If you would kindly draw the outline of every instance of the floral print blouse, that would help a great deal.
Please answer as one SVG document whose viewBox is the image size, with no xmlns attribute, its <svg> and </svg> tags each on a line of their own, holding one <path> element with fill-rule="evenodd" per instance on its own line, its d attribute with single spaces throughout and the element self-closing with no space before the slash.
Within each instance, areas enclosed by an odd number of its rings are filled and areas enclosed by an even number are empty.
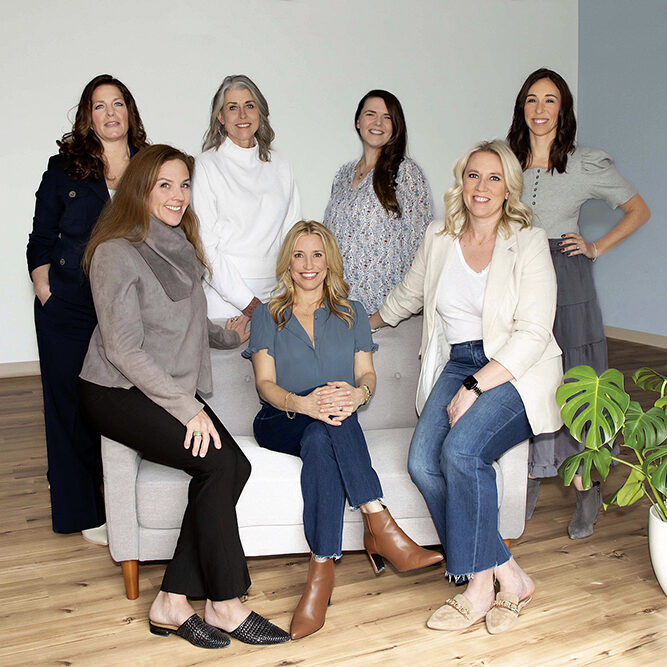
<svg viewBox="0 0 667 667">
<path fill-rule="evenodd" d="M 396 195 L 402 213 L 401 217 L 386 211 L 382 206 L 373 188 L 373 169 L 356 187 L 352 187 L 356 160 L 344 164 L 338 171 L 333 181 L 331 195 L 324 216 L 324 224 L 331 230 L 338 242 L 344 264 L 344 277 L 350 288 L 349 297 L 362 303 L 369 314 L 376 311 L 390 292 L 403 278 L 410 266 L 428 225 L 434 218 L 432 195 L 428 182 L 421 168 L 411 158 L 404 158 L 398 169 Z"/>
</svg>

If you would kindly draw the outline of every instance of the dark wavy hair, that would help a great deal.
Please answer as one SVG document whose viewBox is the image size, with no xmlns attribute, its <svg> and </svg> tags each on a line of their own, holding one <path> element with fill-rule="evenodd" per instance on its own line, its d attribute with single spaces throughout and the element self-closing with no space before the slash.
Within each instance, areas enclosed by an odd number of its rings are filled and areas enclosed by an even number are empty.
<svg viewBox="0 0 667 667">
<path fill-rule="evenodd" d="M 388 142 L 383 146 L 374 169 L 373 180 L 373 188 L 383 208 L 389 213 L 393 213 L 401 218 L 402 212 L 396 196 L 396 181 L 399 167 L 405 156 L 407 141 L 407 131 L 405 119 L 402 107 L 396 96 L 385 90 L 375 89 L 370 91 L 360 100 L 355 115 L 355 129 L 360 136 L 360 131 L 357 125 L 365 102 L 370 98 L 381 98 L 385 103 L 392 122 L 392 135 Z"/>
<path fill-rule="evenodd" d="M 574 143 L 576 131 L 576 120 L 573 108 L 573 98 L 570 90 L 566 82 L 558 73 L 546 68 L 540 68 L 529 75 L 523 84 L 516 98 L 512 122 L 507 135 L 507 141 L 517 157 L 523 169 L 527 168 L 531 158 L 530 135 L 528 127 L 525 121 L 524 108 L 529 89 L 538 81 L 547 78 L 558 88 L 560 95 L 560 108 L 558 120 L 557 134 L 550 147 L 549 169 L 552 173 L 554 169 L 559 173 L 565 172 L 567 164 L 568 155 L 574 151 Z"/>
<path fill-rule="evenodd" d="M 95 251 L 100 244 L 112 239 L 123 238 L 135 244 L 143 243 L 149 231 L 149 197 L 158 179 L 160 169 L 164 163 L 173 160 L 179 160 L 184 163 L 191 178 L 194 168 L 194 158 L 178 149 L 162 144 L 155 144 L 139 151 L 131 160 L 119 182 L 114 198 L 108 201 L 94 227 L 84 253 L 82 265 L 87 275 Z M 180 226 L 189 242 L 193 245 L 198 260 L 209 270 L 199 232 L 198 220 L 191 206 L 188 206 L 183 215 Z"/>
<path fill-rule="evenodd" d="M 71 131 L 63 135 L 62 139 L 56 142 L 60 153 L 65 159 L 64 172 L 76 181 L 89 179 L 100 180 L 104 178 L 106 164 L 103 157 L 104 149 L 92 126 L 92 100 L 95 90 L 102 85 L 111 85 L 117 87 L 122 95 L 128 111 L 128 144 L 138 150 L 148 145 L 145 131 L 134 99 L 128 88 L 119 80 L 106 73 L 95 77 L 85 86 L 78 104 L 74 123 Z"/>
</svg>

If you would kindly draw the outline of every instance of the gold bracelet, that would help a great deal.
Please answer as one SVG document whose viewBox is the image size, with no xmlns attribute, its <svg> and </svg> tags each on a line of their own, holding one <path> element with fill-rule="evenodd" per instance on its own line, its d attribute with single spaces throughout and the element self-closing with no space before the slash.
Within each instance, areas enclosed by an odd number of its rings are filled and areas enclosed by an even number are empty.
<svg viewBox="0 0 667 667">
<path fill-rule="evenodd" d="M 367 405 L 372 395 L 370 388 L 367 384 L 363 384 L 360 388 L 364 388 L 366 395 L 365 399 L 361 405 Z"/>
<path fill-rule="evenodd" d="M 288 409 L 288 400 L 290 395 L 294 395 L 294 393 L 292 392 L 288 392 L 285 396 L 285 405 L 284 410 L 288 419 L 294 419 L 296 415 L 296 412 L 294 411 L 290 413 Z"/>
</svg>

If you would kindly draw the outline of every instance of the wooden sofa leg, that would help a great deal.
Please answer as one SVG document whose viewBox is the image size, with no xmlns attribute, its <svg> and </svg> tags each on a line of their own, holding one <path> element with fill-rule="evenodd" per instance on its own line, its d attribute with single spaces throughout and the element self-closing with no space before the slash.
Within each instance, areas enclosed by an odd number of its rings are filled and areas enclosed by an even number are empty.
<svg viewBox="0 0 667 667">
<path fill-rule="evenodd" d="M 504 539 L 504 542 L 508 549 L 510 549 L 511 541 L 511 539 Z"/>
<path fill-rule="evenodd" d="M 137 599 L 139 595 L 138 584 L 138 560 L 128 560 L 124 561 L 121 561 L 121 565 L 125 584 L 126 595 L 129 600 Z"/>
</svg>

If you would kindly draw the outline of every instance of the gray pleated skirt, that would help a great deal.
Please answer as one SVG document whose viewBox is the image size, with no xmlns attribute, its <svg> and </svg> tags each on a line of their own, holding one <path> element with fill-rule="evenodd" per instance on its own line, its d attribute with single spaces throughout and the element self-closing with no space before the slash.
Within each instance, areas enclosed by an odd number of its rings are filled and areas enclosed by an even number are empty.
<svg viewBox="0 0 667 667">
<path fill-rule="evenodd" d="M 600 309 L 592 275 L 592 262 L 583 255 L 569 257 L 561 253 L 558 244 L 563 239 L 549 239 L 550 248 L 558 285 L 557 306 L 554 327 L 554 336 L 563 353 L 564 372 L 575 366 L 585 364 L 593 367 L 598 374 L 608 368 L 607 348 Z M 558 432 L 536 436 L 530 442 L 529 472 L 532 477 L 541 478 L 556 476 L 558 468 L 566 458 L 583 450 L 583 445 L 570 436 L 564 426 Z"/>
</svg>

